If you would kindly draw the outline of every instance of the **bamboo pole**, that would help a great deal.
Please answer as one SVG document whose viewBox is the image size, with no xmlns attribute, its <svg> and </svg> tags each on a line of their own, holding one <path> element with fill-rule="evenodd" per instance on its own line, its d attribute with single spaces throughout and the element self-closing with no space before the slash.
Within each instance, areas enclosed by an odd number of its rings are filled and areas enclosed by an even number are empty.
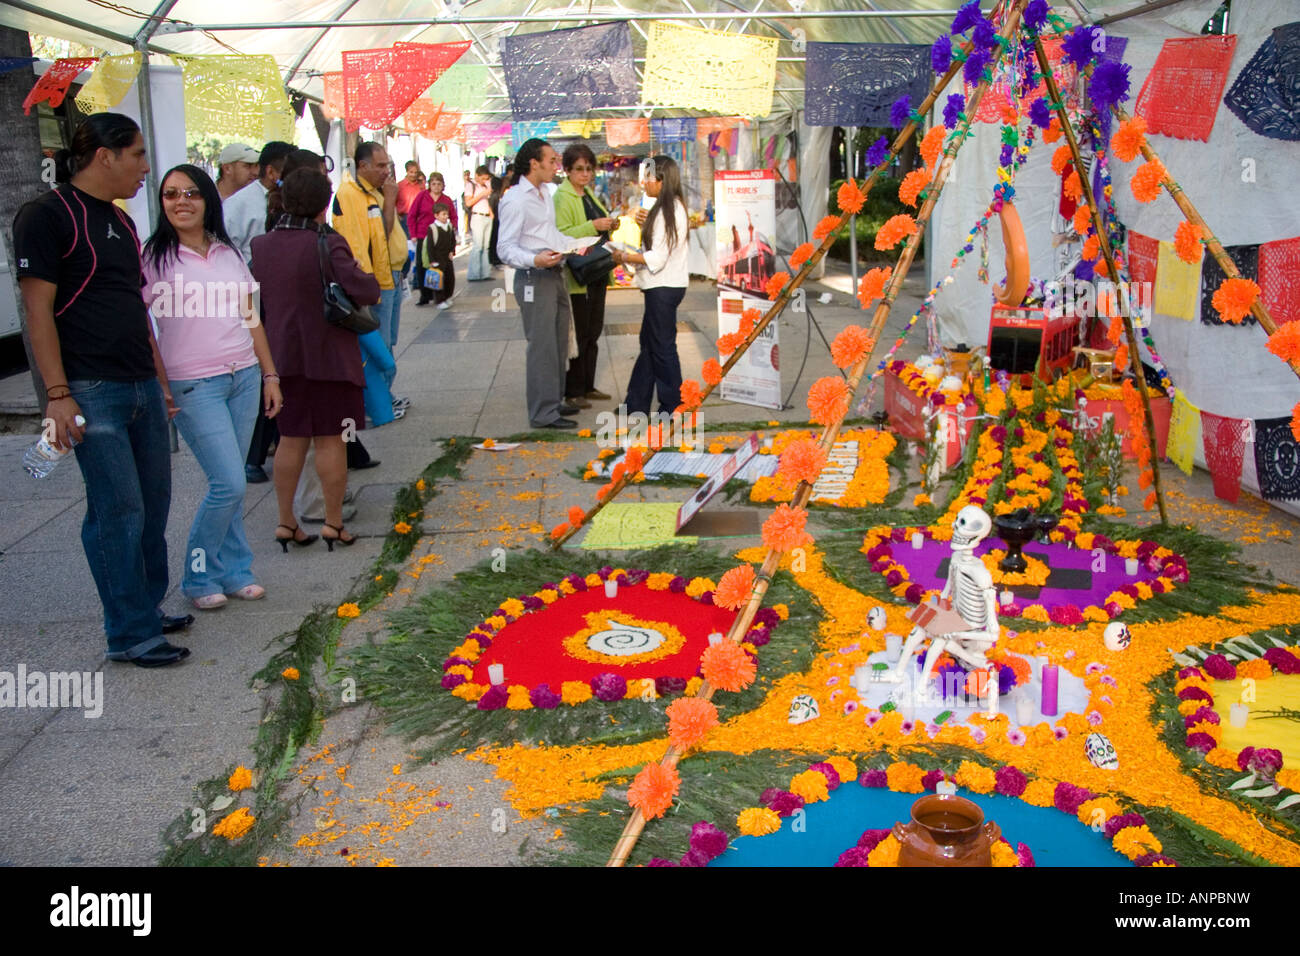
<svg viewBox="0 0 1300 956">
<path fill-rule="evenodd" d="M 1037 61 L 1044 76 L 1050 100 L 1054 107 L 1070 149 L 1076 173 L 1079 177 L 1084 197 L 1088 205 L 1101 252 L 1113 283 L 1119 283 L 1119 273 L 1114 255 L 1092 187 L 1091 180 L 1083 163 L 1078 140 L 1070 121 L 1041 38 L 1035 35 L 1034 42 Z M 1141 363 L 1138 341 L 1131 317 L 1126 308 L 1119 308 L 1120 314 L 1128 341 L 1129 353 L 1144 412 L 1143 421 L 1151 451 L 1150 463 L 1161 524 L 1168 524 L 1158 460 L 1158 446 L 1149 396 Z"/>
<path fill-rule="evenodd" d="M 979 104 L 990 83 L 983 79 L 968 98 L 965 112 L 968 119 L 947 147 L 917 218 L 917 232 L 911 236 L 900 256 L 882 301 L 876 310 L 869 333 L 874 345 L 852 369 L 849 378 L 849 406 L 866 369 L 870 366 L 879 334 L 914 259 L 927 223 L 960 148 L 969 134 L 970 126 Z M 733 622 L 726 639 L 738 643 L 747 631 L 766 593 L 783 553 L 769 548 L 762 564 L 749 600 Z M 635 808 L 613 850 L 607 866 L 616 867 L 623 866 L 634 848 L 646 823 L 642 813 Z M 1023 9 L 1028 0 L 1014 0 L 1003 27 L 1003 38 L 1014 38 Z M 825 426 L 819 442 L 827 450 L 833 445 L 842 424 L 842 418 Z M 796 490 L 791 504 L 792 508 L 803 508 L 811 495 L 812 485 L 802 480 Z M 685 754 L 678 748 L 670 744 L 661 763 L 670 769 L 676 767 Z M 696 695 L 710 701 L 715 690 L 706 681 Z"/>
<path fill-rule="evenodd" d="M 751 332 L 720 368 L 723 379 L 771 322 L 777 319 L 792 297 L 794 291 L 800 287 L 833 246 L 838 229 L 826 236 L 818 247 L 783 290 Z M 938 79 L 928 95 L 916 109 L 916 115 L 925 116 L 963 65 L 954 60 L 947 71 Z M 583 514 L 582 525 L 586 523 L 619 495 L 635 476 L 625 473 L 614 485 L 606 496 Z M 917 123 L 910 119 L 890 145 L 889 156 L 897 156 L 916 131 Z M 580 525 L 569 528 L 564 534 L 550 541 L 551 550 L 557 550 L 578 532 Z M 879 176 L 879 170 L 875 168 L 864 182 L 862 189 L 864 195 L 869 195 Z M 714 392 L 715 386 L 706 384 L 701 393 L 701 405 Z M 647 462 L 658 452 L 658 448 L 650 447 L 642 463 Z M 968 56 L 973 51 L 973 43 L 967 42 L 962 48 Z M 696 410 L 687 414 L 696 415 Z"/>
</svg>

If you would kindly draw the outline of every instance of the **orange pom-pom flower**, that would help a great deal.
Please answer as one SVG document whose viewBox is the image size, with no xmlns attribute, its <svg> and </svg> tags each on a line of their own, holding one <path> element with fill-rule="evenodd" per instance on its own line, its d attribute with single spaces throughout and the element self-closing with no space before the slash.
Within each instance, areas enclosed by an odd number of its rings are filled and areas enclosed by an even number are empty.
<svg viewBox="0 0 1300 956">
<path fill-rule="evenodd" d="M 1300 360 L 1300 321 L 1292 321 L 1279 326 L 1277 331 L 1267 339 L 1267 346 L 1269 351 L 1276 355 L 1285 362 L 1290 363 Z"/>
<path fill-rule="evenodd" d="M 920 145 L 919 151 L 932 176 L 935 172 L 938 161 L 943 152 L 943 144 L 946 133 L 946 129 L 941 123 L 929 128 Z"/>
<path fill-rule="evenodd" d="M 680 388 L 680 393 L 681 401 L 688 411 L 698 408 L 702 402 L 702 398 L 701 389 L 699 383 L 693 380 L 687 379 L 682 382 Z"/>
<path fill-rule="evenodd" d="M 722 575 L 713 594 L 713 604 L 729 610 L 737 610 L 748 600 L 753 589 L 755 574 L 751 565 L 743 564 L 729 570 Z"/>
<path fill-rule="evenodd" d="M 1296 441 L 1300 443 L 1300 403 L 1297 403 L 1293 410 L 1293 414 L 1291 422 L 1291 431 Z"/>
<path fill-rule="evenodd" d="M 863 309 L 868 308 L 873 301 L 883 297 L 885 288 L 892 276 L 892 267 L 878 267 L 870 270 L 864 275 L 860 281 L 857 297 Z"/>
<path fill-rule="evenodd" d="M 774 300 L 778 297 L 790 279 L 790 275 L 786 271 L 781 271 L 774 274 L 765 284 L 764 290 L 768 298 Z"/>
<path fill-rule="evenodd" d="M 789 257 L 790 266 L 796 270 L 801 268 L 814 252 L 815 248 L 811 242 L 807 242 L 800 245 L 793 250 Z"/>
<path fill-rule="evenodd" d="M 1120 344 L 1115 353 L 1113 363 L 1114 367 L 1118 372 L 1124 369 L 1128 366 L 1129 352 L 1127 344 Z"/>
<path fill-rule="evenodd" d="M 744 336 L 748 337 L 753 330 L 755 326 L 761 319 L 764 315 L 757 309 L 745 309 L 742 313 L 741 317 L 739 321 L 738 329 Z"/>
<path fill-rule="evenodd" d="M 564 536 L 570 529 L 570 525 L 567 523 L 562 523 L 552 528 L 550 535 L 553 540 L 557 540 Z"/>
<path fill-rule="evenodd" d="M 701 374 L 705 383 L 710 386 L 716 386 L 722 381 L 723 375 L 721 365 L 716 359 L 711 358 L 704 361 Z"/>
<path fill-rule="evenodd" d="M 1226 323 L 1239 324 L 1249 312 L 1252 305 L 1261 292 L 1260 288 L 1254 281 L 1244 278 L 1230 278 L 1223 281 L 1213 295 L 1212 304 Z"/>
<path fill-rule="evenodd" d="M 1082 259 L 1089 261 L 1095 261 L 1099 255 L 1100 249 L 1100 245 L 1098 237 L 1094 234 L 1088 236 L 1084 244 L 1082 251 Z"/>
<path fill-rule="evenodd" d="M 917 169 L 907 174 L 900 186 L 898 195 L 901 202 L 912 207 L 916 207 L 920 192 L 930 183 L 932 178 L 930 172 L 926 169 Z"/>
<path fill-rule="evenodd" d="M 1066 165 L 1072 161 L 1072 153 L 1068 144 L 1063 144 L 1054 151 L 1051 164 L 1054 173 L 1059 176 L 1063 174 Z"/>
<path fill-rule="evenodd" d="M 728 356 L 738 348 L 745 340 L 746 336 L 739 332 L 735 332 L 722 335 L 717 339 L 716 344 L 719 353 L 724 356 Z"/>
<path fill-rule="evenodd" d="M 829 376 L 818 380 L 809 389 L 808 404 L 810 411 L 810 420 L 818 424 L 827 425 L 840 421 L 847 414 L 850 400 L 850 392 L 844 380 L 838 376 Z"/>
<path fill-rule="evenodd" d="M 1085 204 L 1079 204 L 1076 209 L 1072 220 L 1072 224 L 1075 231 L 1081 236 L 1086 235 L 1088 232 L 1092 222 L 1090 207 Z"/>
<path fill-rule="evenodd" d="M 782 451 L 779 462 L 778 473 L 794 485 L 800 482 L 815 483 L 826 465 L 829 455 L 817 440 L 806 438 L 791 443 Z"/>
<path fill-rule="evenodd" d="M 1111 139 L 1110 144 L 1112 152 L 1123 162 L 1131 162 L 1140 154 L 1142 146 L 1145 145 L 1146 120 L 1138 115 L 1121 123 Z"/>
<path fill-rule="evenodd" d="M 844 223 L 844 218 L 839 216 L 829 215 L 819 221 L 813 232 L 813 239 L 819 241 L 823 240 L 828 236 L 839 228 Z"/>
<path fill-rule="evenodd" d="M 1082 183 L 1077 170 L 1073 170 L 1066 178 L 1063 184 L 1063 192 L 1069 199 L 1077 201 L 1081 199 L 1083 195 Z"/>
<path fill-rule="evenodd" d="M 751 685 L 756 677 L 757 666 L 752 658 L 735 642 L 725 639 L 720 642 L 709 646 L 701 655 L 701 667 L 704 678 L 712 686 L 727 692 L 739 692 Z"/>
<path fill-rule="evenodd" d="M 1146 203 L 1153 202 L 1160 194 L 1161 186 L 1167 175 L 1166 169 L 1158 159 L 1154 159 L 1147 162 L 1137 170 L 1131 181 L 1130 186 L 1133 195 L 1139 202 Z"/>
<path fill-rule="evenodd" d="M 797 547 L 803 547 L 812 543 L 812 537 L 805 529 L 808 513 L 802 509 L 791 508 L 788 504 L 781 503 L 763 525 L 762 532 L 762 539 L 765 546 L 777 552 L 787 552 Z"/>
<path fill-rule="evenodd" d="M 657 763 L 651 763 L 642 768 L 627 791 L 627 799 L 630 806 L 639 811 L 648 821 L 664 815 L 671 805 L 680 788 L 680 778 L 676 769 Z"/>
<path fill-rule="evenodd" d="M 668 731 L 670 744 L 684 751 L 700 741 L 719 723 L 717 708 L 709 701 L 695 697 L 679 697 L 667 706 L 665 713 L 668 717 Z"/>
<path fill-rule="evenodd" d="M 866 195 L 851 177 L 842 183 L 837 192 L 837 202 L 840 209 L 845 214 L 854 215 L 860 212 L 865 204 Z"/>
<path fill-rule="evenodd" d="M 1189 221 L 1183 221 L 1176 229 L 1174 241 L 1175 251 L 1180 259 L 1191 264 L 1198 264 L 1202 257 L 1202 246 L 1200 241 L 1203 236 L 1204 231 L 1202 227 Z"/>
<path fill-rule="evenodd" d="M 1042 137 L 1043 142 L 1048 143 L 1053 143 L 1059 140 L 1064 133 L 1060 124 L 1059 116 L 1053 114 L 1048 129 L 1043 132 Z"/>
<path fill-rule="evenodd" d="M 634 476 L 641 471 L 644 463 L 644 455 L 642 450 L 639 446 L 628 448 L 623 462 L 626 466 L 629 473 Z"/>
<path fill-rule="evenodd" d="M 597 500 L 603 500 L 607 497 L 614 487 L 612 483 L 607 483 L 597 490 L 596 495 Z"/>
<path fill-rule="evenodd" d="M 585 518 L 585 511 L 580 507 L 575 505 L 568 509 L 568 513 L 569 524 L 576 528 L 581 526 Z"/>
<path fill-rule="evenodd" d="M 868 355 L 874 344 L 866 329 L 856 325 L 849 325 L 838 334 L 831 344 L 831 353 L 834 364 L 841 369 L 846 369 L 855 365 Z M 879 293 L 872 297 L 878 297 Z"/>
<path fill-rule="evenodd" d="M 1115 313 L 1111 318 L 1107 331 L 1107 338 L 1110 343 L 1114 345 L 1119 345 L 1124 332 L 1123 320 L 1121 315 Z"/>
<path fill-rule="evenodd" d="M 900 214 L 892 217 L 881 227 L 876 236 L 874 246 L 879 251 L 886 251 L 892 249 L 903 238 L 918 233 L 918 226 L 912 217 L 906 214 Z"/>
</svg>

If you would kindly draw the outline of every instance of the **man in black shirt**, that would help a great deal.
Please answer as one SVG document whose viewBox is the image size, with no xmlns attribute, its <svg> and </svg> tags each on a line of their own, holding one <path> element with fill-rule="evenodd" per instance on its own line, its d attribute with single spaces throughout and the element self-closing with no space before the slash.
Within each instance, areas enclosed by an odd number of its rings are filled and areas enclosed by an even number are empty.
<svg viewBox="0 0 1300 956">
<path fill-rule="evenodd" d="M 23 206 L 14 222 L 15 259 L 28 321 L 32 351 L 47 388 L 46 424 L 53 428 L 58 448 L 74 447 L 86 486 L 87 512 L 82 531 L 83 544 L 103 607 L 109 658 L 152 668 L 181 661 L 190 652 L 170 644 L 162 634 L 185 620 L 162 618 L 159 608 L 168 586 L 165 532 L 170 500 L 170 467 L 167 422 L 172 403 L 143 298 L 139 239 L 130 220 L 112 201 L 135 196 L 149 170 L 143 138 L 133 120 L 119 114 L 103 113 L 90 116 L 74 134 L 71 151 L 61 150 L 55 159 L 60 187 Z"/>
</svg>

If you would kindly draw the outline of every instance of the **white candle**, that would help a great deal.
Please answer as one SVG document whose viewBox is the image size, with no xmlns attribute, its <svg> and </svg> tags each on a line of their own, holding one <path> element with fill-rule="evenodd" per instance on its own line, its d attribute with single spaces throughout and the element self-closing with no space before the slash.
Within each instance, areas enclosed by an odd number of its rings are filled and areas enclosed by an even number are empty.
<svg viewBox="0 0 1300 956">
<path fill-rule="evenodd" d="M 1008 606 L 1012 604 L 1014 600 L 1014 594 L 1008 590 L 999 592 L 999 601 L 1002 606 Z"/>
<path fill-rule="evenodd" d="M 618 583 L 616 579 L 611 577 L 604 580 L 604 586 L 606 598 L 616 598 L 618 587 Z"/>
<path fill-rule="evenodd" d="M 1242 728 L 1246 726 L 1249 713 L 1249 706 L 1243 703 L 1232 703 L 1230 706 L 1230 725 L 1235 728 Z"/>
<path fill-rule="evenodd" d="M 495 663 L 488 666 L 489 679 L 492 685 L 499 685 L 504 683 L 504 666 L 499 663 Z"/>
<path fill-rule="evenodd" d="M 912 534 L 911 538 L 911 542 L 913 549 L 918 550 L 922 549 L 923 545 L 924 537 L 921 532 L 917 531 Z"/>
<path fill-rule="evenodd" d="M 997 669 L 991 668 L 988 682 L 986 687 L 987 697 L 987 712 L 991 717 L 999 714 L 1000 702 L 999 683 Z"/>
<path fill-rule="evenodd" d="M 1127 575 L 1132 576 L 1136 576 L 1138 573 L 1139 563 L 1137 558 L 1127 558 L 1125 561 L 1125 570 Z"/>
<path fill-rule="evenodd" d="M 1016 715 L 1017 723 L 1021 725 L 1028 724 L 1032 720 L 1034 712 L 1034 704 L 1032 700 L 1027 697 L 1022 696 L 1017 699 L 1016 704 Z"/>
<path fill-rule="evenodd" d="M 722 641 L 723 635 L 719 632 L 713 632 L 709 634 L 708 638 L 710 645 L 717 645 Z"/>
<path fill-rule="evenodd" d="M 900 635 L 892 633 L 885 634 L 886 650 L 886 660 L 891 663 L 897 663 L 901 657 L 902 645 L 902 639 Z"/>
<path fill-rule="evenodd" d="M 957 791 L 956 784 L 951 781 L 945 779 L 936 783 L 936 793 L 942 795 L 955 795 Z"/>
</svg>

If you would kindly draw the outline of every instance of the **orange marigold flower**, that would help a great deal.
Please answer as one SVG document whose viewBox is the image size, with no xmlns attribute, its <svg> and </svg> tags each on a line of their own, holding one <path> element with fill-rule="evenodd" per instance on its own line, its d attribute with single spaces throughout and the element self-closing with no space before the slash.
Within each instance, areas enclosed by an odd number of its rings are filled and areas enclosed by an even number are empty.
<svg viewBox="0 0 1300 956">
<path fill-rule="evenodd" d="M 702 377 L 704 382 L 710 386 L 716 386 L 722 381 L 723 375 L 721 365 L 716 359 L 710 358 L 705 361 L 702 368 Z"/>
<path fill-rule="evenodd" d="M 629 805 L 640 812 L 648 821 L 663 816 L 672 803 L 680 788 L 680 778 L 677 770 L 658 763 L 651 763 L 642 768 L 628 789 L 627 798 Z"/>
<path fill-rule="evenodd" d="M 756 676 L 757 666 L 752 658 L 736 642 L 725 640 L 709 646 L 701 655 L 701 665 L 703 676 L 712 686 L 724 691 L 735 692 L 743 690 L 752 684 Z"/>
<path fill-rule="evenodd" d="M 1159 195 L 1161 186 L 1167 175 L 1166 169 L 1158 159 L 1154 159 L 1147 162 L 1137 170 L 1133 177 L 1130 185 L 1133 196 L 1140 202 L 1145 203 L 1153 202 Z"/>
<path fill-rule="evenodd" d="M 892 267 L 878 267 L 870 270 L 864 275 L 860 281 L 857 297 L 863 309 L 868 308 L 873 301 L 883 297 L 885 288 L 892 276 Z"/>
<path fill-rule="evenodd" d="M 866 195 L 851 177 L 842 183 L 837 192 L 837 203 L 842 212 L 850 215 L 854 215 L 860 212 L 865 204 Z"/>
<path fill-rule="evenodd" d="M 233 792 L 238 792 L 247 789 L 252 786 L 252 776 L 250 771 L 245 767 L 240 764 L 228 779 L 228 788 Z"/>
<path fill-rule="evenodd" d="M 299 679 L 300 673 L 296 667 L 288 666 L 281 672 L 281 676 L 288 680 L 295 681 Z"/>
<path fill-rule="evenodd" d="M 1077 201 L 1082 198 L 1083 192 L 1081 180 L 1077 170 L 1073 170 L 1066 178 L 1063 184 L 1063 191 L 1066 196 L 1071 199 Z"/>
<path fill-rule="evenodd" d="M 644 463 L 644 453 L 640 446 L 636 446 L 628 449 L 624 459 L 624 464 L 626 464 L 629 472 L 634 474 L 641 471 Z"/>
<path fill-rule="evenodd" d="M 1254 281 L 1244 278 L 1230 278 L 1223 281 L 1213 295 L 1212 304 L 1224 321 L 1238 325 L 1249 312 L 1252 304 L 1260 294 L 1260 288 Z"/>
<path fill-rule="evenodd" d="M 568 522 L 564 522 L 555 526 L 551 530 L 550 535 L 553 540 L 557 540 L 563 537 L 570 530 L 570 526 Z"/>
<path fill-rule="evenodd" d="M 580 507 L 575 505 L 570 507 L 567 511 L 569 522 L 573 527 L 580 527 L 586 516 L 584 510 Z"/>
<path fill-rule="evenodd" d="M 874 344 L 866 329 L 857 325 L 849 325 L 836 336 L 831 345 L 831 352 L 834 365 L 845 370 L 855 365 L 868 355 Z M 880 297 L 878 292 L 873 298 Z M 881 270 L 871 270 L 876 272 Z"/>
<path fill-rule="evenodd" d="M 920 192 L 930 183 L 932 178 L 928 169 L 921 168 L 908 173 L 900 185 L 898 195 L 900 202 L 916 208 Z"/>
<path fill-rule="evenodd" d="M 1131 162 L 1139 155 L 1141 148 L 1145 144 L 1146 120 L 1139 116 L 1135 116 L 1120 124 L 1110 142 L 1111 149 L 1118 158 L 1124 162 Z"/>
<path fill-rule="evenodd" d="M 802 798 L 805 803 L 821 802 L 829 799 L 829 788 L 826 776 L 817 770 L 807 770 L 794 776 L 791 780 L 790 787 L 790 792 Z"/>
<path fill-rule="evenodd" d="M 761 808 L 748 808 L 741 811 L 737 818 L 737 826 L 741 836 L 761 836 L 776 832 L 781 828 L 781 819 L 776 812 L 766 807 Z"/>
<path fill-rule="evenodd" d="M 669 720 L 668 731 L 670 744 L 682 750 L 686 750 L 704 738 L 708 732 L 719 724 L 718 713 L 714 704 L 701 698 L 687 697 L 679 697 L 668 705 L 665 712 Z"/>
<path fill-rule="evenodd" d="M 1117 314 L 1112 316 L 1107 331 L 1107 338 L 1111 344 L 1117 345 L 1120 343 L 1124 330 L 1122 316 Z"/>
<path fill-rule="evenodd" d="M 689 411 L 699 407 L 702 402 L 702 398 L 701 389 L 699 383 L 694 380 L 687 379 L 682 382 L 680 388 L 680 394 L 682 403 Z"/>
<path fill-rule="evenodd" d="M 840 216 L 828 215 L 819 221 L 813 232 L 813 239 L 819 241 L 823 240 L 828 236 L 839 228 L 844 223 L 844 218 Z"/>
<path fill-rule="evenodd" d="M 937 165 L 938 161 L 943 152 L 943 144 L 946 134 L 946 128 L 941 124 L 937 124 L 928 130 L 919 147 L 920 154 L 933 176 Z"/>
<path fill-rule="evenodd" d="M 812 543 L 812 536 L 805 530 L 807 515 L 806 510 L 791 508 L 789 504 L 781 503 L 763 525 L 762 532 L 763 544 L 772 550 L 783 553 Z"/>
<path fill-rule="evenodd" d="M 604 485 L 596 491 L 596 496 L 598 500 L 603 500 L 612 490 L 614 486 L 612 482 L 611 482 Z"/>
<path fill-rule="evenodd" d="M 749 600 L 754 584 L 755 574 L 751 565 L 743 564 L 730 569 L 724 573 L 719 580 L 713 596 L 713 604 L 730 610 L 737 610 Z"/>
<path fill-rule="evenodd" d="M 1074 214 L 1072 223 L 1075 230 L 1079 235 L 1086 235 L 1092 222 L 1091 211 L 1090 207 L 1085 204 L 1079 204 Z"/>
<path fill-rule="evenodd" d="M 747 337 L 753 330 L 758 322 L 762 319 L 763 314 L 760 310 L 753 308 L 743 310 L 738 326 L 738 331 Z"/>
<path fill-rule="evenodd" d="M 1094 234 L 1088 236 L 1084 244 L 1082 252 L 1082 258 L 1089 261 L 1095 261 L 1099 255 L 1100 249 L 1100 245 L 1098 237 Z"/>
<path fill-rule="evenodd" d="M 1051 165 L 1054 173 L 1059 176 L 1063 174 L 1066 165 L 1072 161 L 1072 153 L 1068 144 L 1062 144 L 1053 154 Z"/>
<path fill-rule="evenodd" d="M 239 807 L 234 811 L 222 818 L 214 827 L 212 832 L 217 836 L 221 836 L 232 841 L 241 837 L 247 833 L 255 823 L 255 819 L 247 807 Z"/>
<path fill-rule="evenodd" d="M 1204 234 L 1203 227 L 1185 220 L 1177 228 L 1174 241 L 1175 251 L 1179 258 L 1186 262 L 1193 264 L 1199 263 L 1202 257 L 1202 247 L 1200 241 Z"/>
<path fill-rule="evenodd" d="M 1115 353 L 1114 360 L 1114 368 L 1118 371 L 1122 370 L 1128 366 L 1129 350 L 1127 344 L 1120 344 Z"/>
<path fill-rule="evenodd" d="M 1285 362 L 1290 363 L 1300 359 L 1300 321 L 1292 321 L 1279 326 L 1277 331 L 1267 339 L 1267 348 Z"/>
<path fill-rule="evenodd" d="M 766 283 L 764 287 L 765 293 L 769 299 L 776 299 L 789 281 L 790 277 L 788 273 L 783 270 L 774 274 Z"/>
<path fill-rule="evenodd" d="M 850 397 L 848 386 L 840 376 L 829 376 L 820 379 L 811 386 L 808 397 L 808 404 L 810 411 L 810 420 L 818 424 L 827 425 L 840 421 L 848 412 Z"/>
<path fill-rule="evenodd" d="M 878 251 L 887 251 L 896 246 L 899 241 L 905 237 L 916 234 L 918 230 L 915 220 L 907 214 L 900 214 L 892 217 L 881 227 L 876 236 L 874 246 Z"/>
<path fill-rule="evenodd" d="M 717 339 L 716 344 L 718 350 L 721 355 L 729 355 L 737 349 L 744 341 L 746 336 L 738 332 L 734 332 L 723 335 Z"/>
<path fill-rule="evenodd" d="M 789 259 L 790 266 L 795 269 L 800 269 L 811 256 L 814 252 L 815 248 L 811 242 L 807 242 L 800 245 L 790 254 Z"/>
<path fill-rule="evenodd" d="M 805 438 L 791 443 L 781 452 L 778 471 L 781 475 L 793 483 L 806 482 L 813 485 L 828 461 L 828 452 L 815 439 Z"/>
<path fill-rule="evenodd" d="M 1053 115 L 1048 129 L 1043 132 L 1042 137 L 1043 142 L 1048 143 L 1053 143 L 1059 140 L 1064 133 L 1060 125 L 1059 116 Z"/>
</svg>

